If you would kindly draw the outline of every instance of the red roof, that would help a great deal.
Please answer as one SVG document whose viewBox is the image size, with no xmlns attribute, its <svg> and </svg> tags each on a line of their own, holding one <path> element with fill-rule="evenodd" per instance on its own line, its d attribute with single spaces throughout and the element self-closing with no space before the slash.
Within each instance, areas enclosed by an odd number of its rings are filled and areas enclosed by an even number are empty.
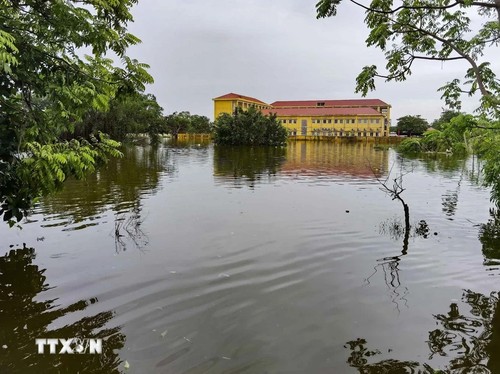
<svg viewBox="0 0 500 374">
<path fill-rule="evenodd" d="M 260 103 L 266 105 L 270 105 L 262 101 L 252 97 L 241 95 L 234 93 L 229 93 L 215 98 L 213 99 L 216 100 L 222 99 L 220 100 L 229 99 L 242 99 L 254 102 Z"/>
<path fill-rule="evenodd" d="M 318 103 L 325 103 L 321 106 L 339 107 L 346 106 L 346 107 L 357 106 L 388 106 L 390 105 L 379 99 L 350 99 L 348 100 L 316 100 L 294 101 L 277 101 L 271 104 L 274 107 L 282 107 L 301 106 L 316 107 Z"/>
<path fill-rule="evenodd" d="M 354 107 L 356 108 L 348 107 L 333 108 L 321 107 L 313 107 L 309 108 L 280 108 L 266 109 L 262 110 L 262 113 L 267 115 L 275 112 L 278 117 L 289 116 L 351 116 L 362 115 L 381 116 L 383 115 L 373 108 L 361 107 Z"/>
</svg>

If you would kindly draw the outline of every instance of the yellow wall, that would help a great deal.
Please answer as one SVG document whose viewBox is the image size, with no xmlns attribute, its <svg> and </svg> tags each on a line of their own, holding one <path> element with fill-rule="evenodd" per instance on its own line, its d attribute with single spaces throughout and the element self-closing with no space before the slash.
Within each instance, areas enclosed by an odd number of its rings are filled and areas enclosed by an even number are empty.
<svg viewBox="0 0 500 374">
<path fill-rule="evenodd" d="M 240 108 L 247 111 L 250 107 L 254 107 L 260 110 L 265 109 L 269 109 L 273 108 L 269 105 L 258 102 L 256 102 L 249 100 L 240 98 L 238 99 L 214 99 L 214 119 L 217 119 L 219 115 L 223 113 L 232 114 L 236 108 Z"/>
<path fill-rule="evenodd" d="M 233 112 L 233 102 L 236 100 L 214 100 L 214 119 L 217 119 L 220 114 L 225 113 L 232 114 Z"/>
<path fill-rule="evenodd" d="M 346 136 L 369 137 L 377 137 L 387 136 L 388 134 L 384 129 L 384 117 L 381 115 L 375 116 L 343 116 L 299 117 L 277 117 L 282 123 L 285 128 L 289 131 L 290 135 L 323 136 Z M 303 121 L 305 121 L 306 129 L 306 133 L 303 132 Z M 325 119 L 327 123 L 324 123 Z M 366 119 L 367 123 L 364 122 Z"/>
</svg>

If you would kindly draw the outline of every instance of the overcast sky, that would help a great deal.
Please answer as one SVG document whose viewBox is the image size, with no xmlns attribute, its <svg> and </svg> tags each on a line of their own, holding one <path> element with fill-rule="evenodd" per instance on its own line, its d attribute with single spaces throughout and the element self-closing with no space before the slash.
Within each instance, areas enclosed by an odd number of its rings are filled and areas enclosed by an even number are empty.
<svg viewBox="0 0 500 374">
<path fill-rule="evenodd" d="M 383 53 L 379 50 L 366 47 L 364 41 L 369 33 L 363 22 L 364 14 L 359 8 L 347 2 L 340 7 L 337 17 L 319 20 L 315 18 L 315 0 L 141 0 L 133 10 L 135 21 L 128 30 L 142 39 L 143 43 L 130 49 L 129 55 L 151 65 L 150 71 L 156 81 L 147 91 L 155 94 L 166 114 L 183 110 L 213 118 L 213 98 L 231 92 L 252 96 L 269 103 L 280 100 L 346 99 L 362 97 L 354 92 L 356 76 L 365 65 L 377 64 L 380 72 L 385 64 Z M 414 73 L 407 81 L 399 83 L 387 83 L 382 80 L 377 80 L 377 90 L 368 94 L 367 98 L 378 98 L 392 105 L 393 124 L 400 116 L 419 114 L 430 121 L 438 117 L 444 105 L 436 88 L 456 77 L 461 78 L 467 66 L 460 62 L 419 62 L 414 63 Z M 463 110 L 472 111 L 477 105 L 477 101 L 465 97 Z M 500 54 L 497 47 L 489 57 L 491 61 L 500 61 Z"/>
</svg>

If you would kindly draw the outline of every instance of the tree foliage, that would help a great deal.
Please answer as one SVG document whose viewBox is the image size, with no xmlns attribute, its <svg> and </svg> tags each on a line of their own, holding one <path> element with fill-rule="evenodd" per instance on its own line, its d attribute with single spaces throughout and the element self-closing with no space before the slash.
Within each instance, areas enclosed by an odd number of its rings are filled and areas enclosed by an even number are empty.
<svg viewBox="0 0 500 374">
<path fill-rule="evenodd" d="M 418 115 L 415 116 L 411 115 L 407 115 L 397 119 L 397 129 L 400 134 L 409 135 L 421 135 L 427 130 L 429 126 L 427 121 Z"/>
<path fill-rule="evenodd" d="M 83 116 L 82 122 L 76 125 L 75 133 L 86 138 L 90 134 L 100 131 L 109 135 L 114 139 L 119 140 L 123 140 L 130 134 L 136 134 L 147 133 L 153 143 L 159 140 L 159 134 L 165 131 L 165 119 L 163 115 L 163 108 L 158 104 L 154 95 L 138 93 L 123 94 L 111 100 L 107 111 L 91 110 Z"/>
<path fill-rule="evenodd" d="M 384 51 L 386 59 L 386 72 L 382 73 L 376 65 L 365 66 L 357 78 L 356 92 L 360 92 L 364 95 L 375 88 L 375 78 L 379 77 L 389 81 L 404 81 L 412 72 L 414 62 L 420 60 L 444 62 L 465 61 L 468 67 L 463 73 L 463 77 L 457 77 L 440 88 L 444 101 L 451 109 L 460 110 L 462 93 L 471 96 L 479 94 L 483 113 L 492 114 L 498 118 L 500 111 L 500 82 L 490 64 L 485 58 L 485 52 L 490 48 L 497 47 L 500 41 L 500 2 L 496 0 L 473 1 L 469 0 L 404 0 L 396 2 L 392 0 L 373 0 L 365 4 L 352 0 L 348 1 L 366 12 L 365 22 L 370 31 L 366 41 L 367 46 L 374 46 Z M 316 5 L 318 18 L 336 16 L 341 0 L 320 0 Z M 479 24 L 478 18 L 482 18 L 483 23 Z"/>
<path fill-rule="evenodd" d="M 442 130 L 444 126 L 445 126 L 450 123 L 453 118 L 456 117 L 461 114 L 460 112 L 452 110 L 443 110 L 439 118 L 434 120 L 431 124 L 431 127 L 437 130 Z"/>
<path fill-rule="evenodd" d="M 286 144 L 288 133 L 286 129 L 277 121 L 275 113 L 268 116 L 263 115 L 260 111 L 254 108 L 249 108 L 248 112 L 236 109 L 233 115 L 225 113 L 218 117 L 215 123 L 215 129 L 214 140 L 216 144 L 231 145 L 267 145 L 278 146 Z"/>
<path fill-rule="evenodd" d="M 127 47 L 141 42 L 138 38 L 127 32 L 127 24 L 133 20 L 129 10 L 138 0 L 121 0 L 105 1 L 83 0 L 47 1 L 33 0 L 0 0 L 0 201 L 3 218 L 11 223 L 13 218 L 20 220 L 28 211 L 34 200 L 42 194 L 50 191 L 54 185 L 52 177 L 58 182 L 70 175 L 81 177 L 107 155 L 116 154 L 119 144 L 104 136 L 98 135 L 87 141 L 59 142 L 61 134 L 73 132 L 75 127 L 90 110 L 104 111 L 109 109 L 110 101 L 119 94 L 145 90 L 145 84 L 152 83 L 152 78 L 147 72 L 147 65 L 130 58 L 126 54 Z M 28 184 L 24 172 L 31 162 L 33 167 L 38 167 L 32 182 Z M 110 58 L 106 57 L 110 51 L 120 58 L 120 66 L 115 66 Z M 91 55 L 83 55 L 83 50 L 91 51 Z"/>
<path fill-rule="evenodd" d="M 165 120 L 166 126 L 166 131 L 171 134 L 176 138 L 179 133 L 202 134 L 207 134 L 212 132 L 212 124 L 208 117 L 199 115 L 193 115 L 186 111 L 180 112 L 175 112 L 170 115 L 166 116 Z"/>
</svg>

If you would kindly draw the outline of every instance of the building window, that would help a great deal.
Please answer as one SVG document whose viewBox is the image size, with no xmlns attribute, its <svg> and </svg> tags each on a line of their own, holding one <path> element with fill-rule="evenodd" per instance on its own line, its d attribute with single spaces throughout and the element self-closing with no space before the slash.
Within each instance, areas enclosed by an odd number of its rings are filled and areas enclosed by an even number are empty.
<svg viewBox="0 0 500 374">
<path fill-rule="evenodd" d="M 339 122 L 341 125 L 343 123 L 343 119 L 340 119 Z M 341 133 L 341 135 L 342 135 L 342 134 Z"/>
<path fill-rule="evenodd" d="M 338 123 L 338 119 L 334 119 L 334 123 L 337 124 Z"/>
<path fill-rule="evenodd" d="M 320 107 L 324 107 L 325 106 L 325 102 L 317 102 L 317 106 Z"/>
<path fill-rule="evenodd" d="M 380 119 L 376 119 L 375 121 L 378 125 L 380 123 Z"/>
<path fill-rule="evenodd" d="M 283 124 L 286 124 L 287 122 L 286 118 L 285 120 L 284 118 L 282 121 Z"/>
</svg>

